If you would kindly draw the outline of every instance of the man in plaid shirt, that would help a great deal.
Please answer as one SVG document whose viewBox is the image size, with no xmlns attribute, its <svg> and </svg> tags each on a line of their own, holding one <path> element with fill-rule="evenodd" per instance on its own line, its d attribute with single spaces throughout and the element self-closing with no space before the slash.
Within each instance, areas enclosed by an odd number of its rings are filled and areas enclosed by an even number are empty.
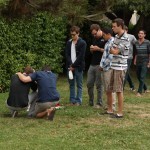
<svg viewBox="0 0 150 150">
<path fill-rule="evenodd" d="M 100 63 L 100 70 L 104 72 L 102 72 L 102 77 L 105 91 L 106 91 L 107 100 L 107 104 L 111 103 L 109 101 L 109 93 L 108 88 L 109 84 L 107 83 L 109 83 L 109 79 L 111 78 L 110 70 L 112 58 L 113 58 L 113 54 L 111 54 L 109 53 L 110 49 L 112 46 L 114 40 L 113 33 L 112 29 L 108 28 L 105 28 L 101 31 L 103 31 L 103 38 L 107 41 L 104 48 L 104 52 Z M 116 94 L 111 92 L 112 93 L 110 93 L 113 98 L 113 110 L 115 110 L 115 104 Z"/>
</svg>

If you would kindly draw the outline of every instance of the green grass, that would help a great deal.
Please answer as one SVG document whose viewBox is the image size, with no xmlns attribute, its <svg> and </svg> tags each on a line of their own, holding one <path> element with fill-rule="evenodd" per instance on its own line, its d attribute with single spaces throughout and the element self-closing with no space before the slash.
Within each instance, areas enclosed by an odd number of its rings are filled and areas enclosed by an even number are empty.
<svg viewBox="0 0 150 150">
<path fill-rule="evenodd" d="M 27 119 L 25 111 L 21 112 L 17 118 L 9 118 L 9 112 L 5 105 L 5 99 L 7 99 L 8 93 L 0 94 L 0 149 L 7 150 L 149 150 L 150 148 L 150 93 L 145 94 L 142 98 L 136 98 L 134 93 L 129 91 L 128 85 L 126 86 L 124 95 L 125 99 L 124 104 L 124 118 L 119 120 L 113 119 L 106 115 L 104 116 L 99 114 L 104 111 L 101 109 L 95 109 L 88 106 L 88 98 L 86 86 L 86 77 L 84 78 L 83 101 L 83 106 L 67 106 L 63 109 L 57 111 L 53 122 L 48 121 L 44 119 Z M 65 105 L 68 103 L 69 91 L 68 85 L 66 77 L 60 76 L 58 82 L 58 89 L 61 95 L 61 104 Z M 150 80 L 147 78 L 148 85 L 150 85 Z M 135 77 L 136 88 L 138 84 Z M 105 99 L 105 93 L 104 95 L 104 101 Z"/>
</svg>

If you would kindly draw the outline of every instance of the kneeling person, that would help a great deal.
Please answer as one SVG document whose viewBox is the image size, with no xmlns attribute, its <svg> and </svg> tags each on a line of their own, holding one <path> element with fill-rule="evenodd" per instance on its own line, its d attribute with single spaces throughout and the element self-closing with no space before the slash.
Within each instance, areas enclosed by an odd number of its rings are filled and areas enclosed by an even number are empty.
<svg viewBox="0 0 150 150">
<path fill-rule="evenodd" d="M 33 117 L 41 118 L 47 115 L 48 119 L 53 120 L 54 115 L 55 111 L 55 105 L 60 102 L 59 101 L 60 96 L 56 88 L 56 82 L 57 78 L 55 74 L 51 72 L 50 67 L 48 66 L 44 66 L 42 69 L 42 71 L 39 71 L 35 72 L 29 76 L 25 76 L 21 73 L 19 72 L 17 73 L 21 81 L 25 82 L 25 83 L 33 81 L 35 81 L 37 82 L 38 90 L 38 98 L 34 108 L 36 108 L 35 109 L 31 115 Z"/>
<path fill-rule="evenodd" d="M 24 83 L 19 79 L 18 75 L 14 74 L 16 75 L 12 75 L 11 80 L 10 87 L 9 96 L 6 102 L 7 107 L 10 109 L 12 116 L 13 117 L 14 117 L 19 113 L 17 112 L 27 107 L 28 106 L 29 98 L 30 96 L 32 99 L 32 93 L 31 95 L 29 94 L 30 88 L 34 91 L 36 91 L 37 87 L 37 86 L 35 82 Z M 27 66 L 26 68 L 25 66 L 24 72 L 24 76 L 28 76 L 29 74 L 33 73 L 33 69 L 29 66 Z"/>
</svg>

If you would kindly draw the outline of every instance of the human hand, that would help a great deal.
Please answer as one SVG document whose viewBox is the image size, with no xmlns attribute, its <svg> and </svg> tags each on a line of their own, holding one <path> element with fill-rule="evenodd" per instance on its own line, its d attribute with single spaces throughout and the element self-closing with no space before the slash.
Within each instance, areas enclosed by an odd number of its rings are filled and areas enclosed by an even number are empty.
<svg viewBox="0 0 150 150">
<path fill-rule="evenodd" d="M 120 52 L 118 48 L 117 47 L 113 47 L 111 48 L 109 53 L 112 54 L 116 55 Z"/>
<path fill-rule="evenodd" d="M 71 67 L 67 69 L 70 71 L 74 71 L 76 69 L 72 67 Z"/>
</svg>

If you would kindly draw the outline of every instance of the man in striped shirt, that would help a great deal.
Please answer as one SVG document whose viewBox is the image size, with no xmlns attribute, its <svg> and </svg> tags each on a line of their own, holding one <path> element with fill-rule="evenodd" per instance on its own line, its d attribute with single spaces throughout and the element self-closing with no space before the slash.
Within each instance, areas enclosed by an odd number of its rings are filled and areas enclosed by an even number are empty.
<svg viewBox="0 0 150 150">
<path fill-rule="evenodd" d="M 137 96 L 140 97 L 142 93 L 143 88 L 145 93 L 147 92 L 147 87 L 144 81 L 145 80 L 148 68 L 149 66 L 150 68 L 150 41 L 146 39 L 145 40 L 146 32 L 143 30 L 139 30 L 138 35 L 138 39 L 139 37 L 138 42 L 137 40 L 135 44 L 136 50 L 136 51 L 134 62 L 135 66 L 136 64 L 136 69 L 137 77 L 139 81 L 139 87 L 137 92 Z"/>
<path fill-rule="evenodd" d="M 110 50 L 110 54 L 113 54 L 113 58 L 111 64 L 111 76 L 109 88 L 109 91 L 116 92 L 118 100 L 118 111 L 116 115 L 113 115 L 114 118 L 122 118 L 123 116 L 123 87 L 124 79 L 127 68 L 127 62 L 129 50 L 129 47 L 130 43 L 127 34 L 124 30 L 124 22 L 122 19 L 118 18 L 116 18 L 112 23 L 112 29 L 116 35 L 111 49 Z M 112 99 L 110 99 L 110 103 L 108 107 L 108 111 L 109 113 L 113 113 L 112 106 Z"/>
</svg>

